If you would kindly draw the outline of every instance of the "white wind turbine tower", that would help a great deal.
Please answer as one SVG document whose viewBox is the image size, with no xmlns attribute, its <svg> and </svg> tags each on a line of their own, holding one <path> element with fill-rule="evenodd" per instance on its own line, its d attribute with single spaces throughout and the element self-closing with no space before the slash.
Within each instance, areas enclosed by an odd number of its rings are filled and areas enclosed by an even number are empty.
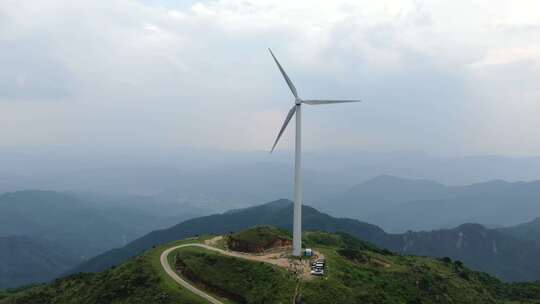
<svg viewBox="0 0 540 304">
<path fill-rule="evenodd" d="M 354 102 L 358 102 L 361 100 L 324 100 L 308 99 L 304 100 L 299 97 L 295 87 L 286 73 L 270 49 L 269 50 L 273 58 L 291 91 L 295 98 L 295 103 L 288 113 L 275 141 L 271 151 L 272 153 L 293 115 L 296 113 L 296 125 L 295 148 L 295 167 L 294 190 L 294 204 L 293 227 L 293 256 L 301 256 L 301 238 L 302 228 L 301 221 L 302 191 L 301 168 L 301 108 L 302 104 L 315 105 Z"/>
</svg>

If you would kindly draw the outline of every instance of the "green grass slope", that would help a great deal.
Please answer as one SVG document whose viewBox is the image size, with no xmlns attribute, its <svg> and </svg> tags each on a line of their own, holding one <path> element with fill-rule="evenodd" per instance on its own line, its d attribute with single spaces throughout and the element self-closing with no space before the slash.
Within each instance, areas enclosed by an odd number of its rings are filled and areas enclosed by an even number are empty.
<svg viewBox="0 0 540 304">
<path fill-rule="evenodd" d="M 486 274 L 469 270 L 460 262 L 445 258 L 438 259 L 400 255 L 381 249 L 343 233 L 307 232 L 304 236 L 304 244 L 324 254 L 327 261 L 325 276 L 299 282 L 293 273 L 286 269 L 264 263 L 226 256 L 203 248 L 187 247 L 175 250 L 169 257 L 170 264 L 194 284 L 228 303 L 291 303 L 295 297 L 305 304 L 328 303 L 370 303 L 374 304 L 397 303 L 411 304 L 416 303 L 492 303 L 496 304 L 525 303 L 540 303 L 540 284 L 529 283 L 515 284 L 504 283 Z M 78 274 L 43 285 L 16 290 L 0 292 L 0 304 L 84 303 L 206 303 L 201 299 L 182 288 L 166 275 L 160 265 L 159 258 L 165 248 L 182 243 L 203 241 L 200 239 L 191 239 L 152 249 L 114 268 L 95 274 Z M 245 231 L 249 235 L 254 231 Z"/>
<path fill-rule="evenodd" d="M 200 287 L 226 299 L 230 299 L 232 303 L 291 303 L 296 285 L 293 275 L 284 269 L 261 262 L 248 261 L 232 257 L 225 256 L 202 248 L 187 247 L 176 251 L 173 261 L 176 266 L 182 265 L 183 275 Z"/>
<path fill-rule="evenodd" d="M 162 304 L 176 304 L 180 303 L 191 304 L 202 304 L 207 302 L 186 290 L 181 288 L 171 279 L 164 272 L 159 261 L 161 253 L 167 246 L 152 249 L 137 257 L 131 259 L 121 265 L 99 273 L 91 274 L 75 274 L 65 278 L 56 280 L 51 283 L 6 291 L 0 291 L 0 304 L 99 304 L 103 303 L 124 304 L 147 304 L 151 303 Z M 184 242 L 178 242 L 169 245 L 176 245 Z M 195 240 L 185 241 L 192 242 Z"/>
<path fill-rule="evenodd" d="M 530 284 L 506 284 L 486 274 L 472 271 L 464 267 L 462 263 L 448 258 L 442 259 L 397 255 L 356 239 L 346 234 L 334 234 L 319 232 L 305 233 L 304 242 L 307 246 L 315 248 L 324 254 L 327 261 L 327 274 L 323 277 L 301 282 L 298 286 L 299 299 L 304 303 L 540 303 L 540 285 Z M 296 280 L 287 270 L 260 263 L 223 256 L 210 251 L 198 248 L 184 248 L 176 251 L 176 264 L 188 278 L 207 291 L 226 298 L 233 303 L 290 303 L 295 296 Z"/>
<path fill-rule="evenodd" d="M 371 246 L 355 241 L 351 238 L 345 241 L 339 236 L 340 247 L 324 245 L 320 246 L 321 242 L 311 242 L 312 246 L 318 247 L 325 255 L 328 266 L 327 275 L 324 280 L 313 280 L 303 284 L 302 292 L 305 303 L 496 303 L 496 297 L 492 295 L 476 274 L 464 268 L 460 264 L 440 261 L 429 258 L 396 255 L 380 250 L 374 250 Z M 335 238 L 335 235 L 327 235 L 327 238 Z M 318 235 L 318 239 L 325 239 Z"/>
</svg>

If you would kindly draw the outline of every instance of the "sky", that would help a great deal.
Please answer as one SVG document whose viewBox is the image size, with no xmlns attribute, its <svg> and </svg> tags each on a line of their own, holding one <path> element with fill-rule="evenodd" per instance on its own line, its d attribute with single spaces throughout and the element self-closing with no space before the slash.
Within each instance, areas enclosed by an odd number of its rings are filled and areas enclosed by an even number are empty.
<svg viewBox="0 0 540 304">
<path fill-rule="evenodd" d="M 540 2 L 487 0 L 422 1 L 312 0 L 285 1 L 253 0 L 174 1 L 170 0 L 79 0 L 2 0 L 0 6 L 0 148 L 48 146 L 80 146 L 132 148 L 139 146 L 162 148 L 179 146 L 234 150 L 269 150 L 293 99 L 267 50 L 272 49 L 288 73 L 303 98 L 360 98 L 364 103 L 303 107 L 304 145 L 306 150 L 356 150 L 379 151 L 415 150 L 448 155 L 479 154 L 540 155 L 540 139 L 535 135 L 540 126 Z M 279 149 L 292 149 L 293 128 L 289 127 Z"/>
</svg>

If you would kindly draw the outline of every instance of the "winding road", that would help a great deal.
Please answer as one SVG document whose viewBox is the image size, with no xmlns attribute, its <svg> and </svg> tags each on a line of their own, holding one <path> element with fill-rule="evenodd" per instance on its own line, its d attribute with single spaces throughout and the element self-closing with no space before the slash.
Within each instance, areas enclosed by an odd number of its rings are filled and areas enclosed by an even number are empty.
<svg viewBox="0 0 540 304">
<path fill-rule="evenodd" d="M 174 280 L 183 287 L 187 289 L 197 295 L 207 300 L 213 304 L 225 304 L 207 293 L 197 288 L 179 276 L 171 267 L 168 261 L 168 255 L 173 251 L 180 248 L 187 247 L 198 247 L 219 252 L 226 255 L 226 252 L 217 248 L 202 244 L 194 243 L 189 244 L 185 244 L 172 247 L 167 249 L 161 254 L 160 259 L 161 264 L 166 273 Z"/>
<path fill-rule="evenodd" d="M 213 304 L 225 304 L 216 298 L 192 285 L 192 284 L 179 276 L 171 267 L 168 261 L 168 255 L 173 251 L 180 248 L 191 247 L 198 247 L 217 252 L 223 255 L 244 259 L 254 261 L 264 262 L 267 263 L 283 267 L 277 259 L 263 259 L 259 256 L 254 256 L 246 254 L 235 252 L 227 251 L 214 247 L 200 243 L 189 243 L 175 246 L 167 249 L 161 254 L 160 259 L 161 265 L 167 274 L 175 281 L 183 287 L 187 289 L 197 295 L 207 300 Z"/>
</svg>

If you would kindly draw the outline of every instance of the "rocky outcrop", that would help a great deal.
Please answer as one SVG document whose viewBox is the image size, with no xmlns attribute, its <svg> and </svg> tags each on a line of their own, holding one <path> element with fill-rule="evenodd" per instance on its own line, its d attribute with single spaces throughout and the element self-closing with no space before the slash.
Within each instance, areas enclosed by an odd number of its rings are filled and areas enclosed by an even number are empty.
<svg viewBox="0 0 540 304">
<path fill-rule="evenodd" d="M 250 253 L 262 253 L 271 249 L 292 246 L 292 242 L 290 239 L 278 238 L 266 243 L 262 244 L 258 244 L 250 242 L 243 240 L 235 239 L 232 235 L 228 239 L 228 245 L 229 249 L 236 251 Z"/>
</svg>

